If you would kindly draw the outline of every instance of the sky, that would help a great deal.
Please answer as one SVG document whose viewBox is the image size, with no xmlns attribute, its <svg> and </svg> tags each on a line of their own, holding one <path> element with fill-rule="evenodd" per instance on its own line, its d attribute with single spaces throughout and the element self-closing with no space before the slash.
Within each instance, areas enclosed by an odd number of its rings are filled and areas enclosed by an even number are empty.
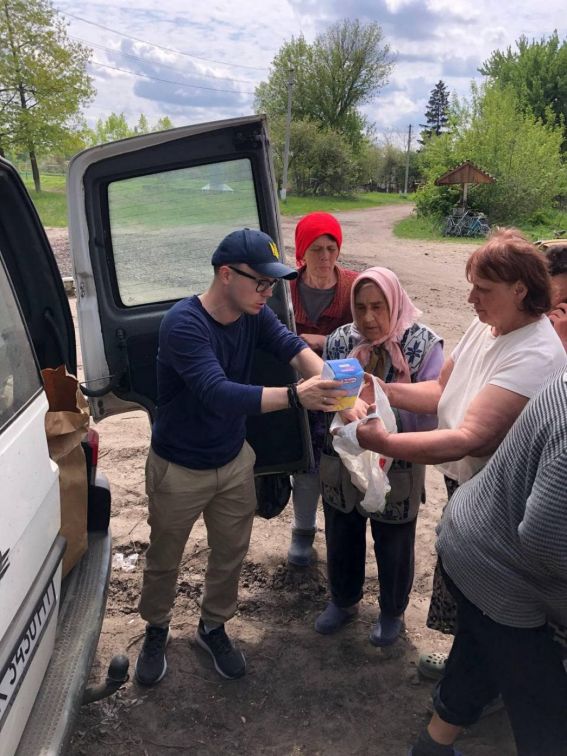
<svg viewBox="0 0 567 756">
<path fill-rule="evenodd" d="M 335 23 L 347 18 L 380 24 L 395 63 L 388 82 L 363 110 L 378 134 L 393 141 L 403 140 L 411 123 L 415 135 L 423 118 L 431 91 L 440 78 L 457 97 L 468 96 L 472 79 L 482 80 L 477 70 L 494 50 L 507 50 L 522 35 L 539 40 L 557 30 L 562 40 L 567 36 L 566 0 L 517 0 L 513 3 L 491 0 L 302 0 L 92 0 L 54 0 L 54 7 L 66 18 L 68 36 L 93 48 L 89 71 L 98 94 L 84 112 L 90 126 L 112 112 L 123 113 L 132 126 L 143 112 L 151 123 L 166 115 L 177 126 L 253 114 L 255 86 L 269 77 L 271 62 L 284 43 L 302 34 L 309 43 Z"/>
</svg>

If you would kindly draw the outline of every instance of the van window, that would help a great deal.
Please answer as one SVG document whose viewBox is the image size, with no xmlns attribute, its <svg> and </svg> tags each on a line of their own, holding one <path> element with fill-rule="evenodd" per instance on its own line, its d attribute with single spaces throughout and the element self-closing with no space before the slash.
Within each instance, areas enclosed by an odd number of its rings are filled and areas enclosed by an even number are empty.
<svg viewBox="0 0 567 756">
<path fill-rule="evenodd" d="M 10 421 L 42 387 L 41 380 L 28 336 L 5 269 L 0 260 L 0 430 Z"/>
<path fill-rule="evenodd" d="M 210 283 L 212 271 L 210 261 L 212 252 L 225 235 L 238 228 L 246 227 L 259 228 L 259 218 L 251 163 L 247 158 L 179 169 L 115 181 L 108 186 L 108 204 L 115 273 L 121 305 L 132 306 L 179 299 L 205 290 Z"/>
</svg>

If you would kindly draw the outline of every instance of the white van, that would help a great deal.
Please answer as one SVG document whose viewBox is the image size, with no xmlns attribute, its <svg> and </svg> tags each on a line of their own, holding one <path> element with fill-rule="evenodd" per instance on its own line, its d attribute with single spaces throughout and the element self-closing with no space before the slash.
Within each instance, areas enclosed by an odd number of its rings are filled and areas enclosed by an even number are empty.
<svg viewBox="0 0 567 756">
<path fill-rule="evenodd" d="M 62 280 L 41 224 L 19 177 L 10 164 L 0 159 L 0 605 L 0 754 L 62 753 L 71 736 L 73 724 L 84 693 L 101 628 L 110 571 L 111 539 L 107 529 L 108 517 L 100 518 L 89 538 L 88 552 L 62 583 L 61 565 L 66 543 L 60 533 L 60 509 L 58 469 L 49 457 L 44 423 L 48 404 L 39 369 L 65 365 L 71 374 L 77 371 L 73 322 Z M 97 434 L 89 431 L 89 442 L 85 439 L 85 472 L 91 505 L 110 507 L 108 483 L 95 470 Z"/>
<path fill-rule="evenodd" d="M 110 536 L 104 529 L 89 533 L 89 550 L 61 586 L 60 565 L 64 544 L 59 534 L 59 501 L 56 466 L 49 460 L 43 425 L 47 404 L 38 368 L 66 366 L 70 373 L 77 372 L 73 325 L 58 269 L 33 205 L 13 167 L 0 159 L 0 752 L 2 756 L 64 753 L 84 692 L 100 632 L 106 598 L 111 556 Z M 253 116 L 146 135 L 83 151 L 71 161 L 68 180 L 69 223 L 85 381 L 94 420 L 141 407 L 152 417 L 156 401 L 155 361 L 160 320 L 177 299 L 205 290 L 212 276 L 211 254 L 226 233 L 245 226 L 263 229 L 283 248 L 265 117 Z M 288 410 L 248 419 L 248 439 L 258 455 L 256 471 L 263 481 L 310 467 L 311 446 L 305 412 Z M 252 381 L 260 385 L 284 385 L 296 379 L 293 369 L 258 349 Z M 269 303 L 285 325 L 294 326 L 287 282 L 277 284 Z M 109 496 L 105 484 L 90 473 L 92 498 Z"/>
</svg>

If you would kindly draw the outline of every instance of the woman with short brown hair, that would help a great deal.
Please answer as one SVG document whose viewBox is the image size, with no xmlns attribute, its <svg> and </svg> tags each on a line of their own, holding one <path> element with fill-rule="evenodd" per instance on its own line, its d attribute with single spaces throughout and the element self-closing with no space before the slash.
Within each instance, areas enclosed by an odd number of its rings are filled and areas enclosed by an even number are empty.
<svg viewBox="0 0 567 756">
<path fill-rule="evenodd" d="M 550 280 L 542 254 L 515 229 L 504 229 L 497 232 L 469 258 L 465 271 L 472 286 L 468 299 L 477 315 L 450 357 L 446 359 L 438 380 L 414 384 L 383 384 L 391 406 L 408 411 L 438 414 L 439 427 L 432 431 L 389 435 L 379 421 L 373 420 L 359 427 L 357 434 L 360 445 L 390 457 L 417 463 L 436 464 L 444 475 L 449 499 L 459 485 L 467 481 L 483 468 L 529 400 L 545 380 L 565 364 L 565 351 L 546 313 L 550 306 Z M 427 626 L 445 633 L 454 633 L 456 611 L 455 606 L 443 583 L 441 572 L 437 568 Z M 444 661 L 437 654 L 420 658 L 420 671 L 432 677 L 443 673 Z"/>
</svg>

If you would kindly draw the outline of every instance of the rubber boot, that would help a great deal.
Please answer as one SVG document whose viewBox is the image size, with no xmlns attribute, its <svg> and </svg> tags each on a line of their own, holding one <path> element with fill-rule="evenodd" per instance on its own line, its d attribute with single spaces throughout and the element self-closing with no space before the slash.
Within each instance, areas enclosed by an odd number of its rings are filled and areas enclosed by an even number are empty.
<svg viewBox="0 0 567 756">
<path fill-rule="evenodd" d="M 293 528 L 291 541 L 287 556 L 289 564 L 298 567 L 308 567 L 314 561 L 315 553 L 313 545 L 315 534 L 315 529 L 310 529 L 306 530 Z"/>
</svg>

